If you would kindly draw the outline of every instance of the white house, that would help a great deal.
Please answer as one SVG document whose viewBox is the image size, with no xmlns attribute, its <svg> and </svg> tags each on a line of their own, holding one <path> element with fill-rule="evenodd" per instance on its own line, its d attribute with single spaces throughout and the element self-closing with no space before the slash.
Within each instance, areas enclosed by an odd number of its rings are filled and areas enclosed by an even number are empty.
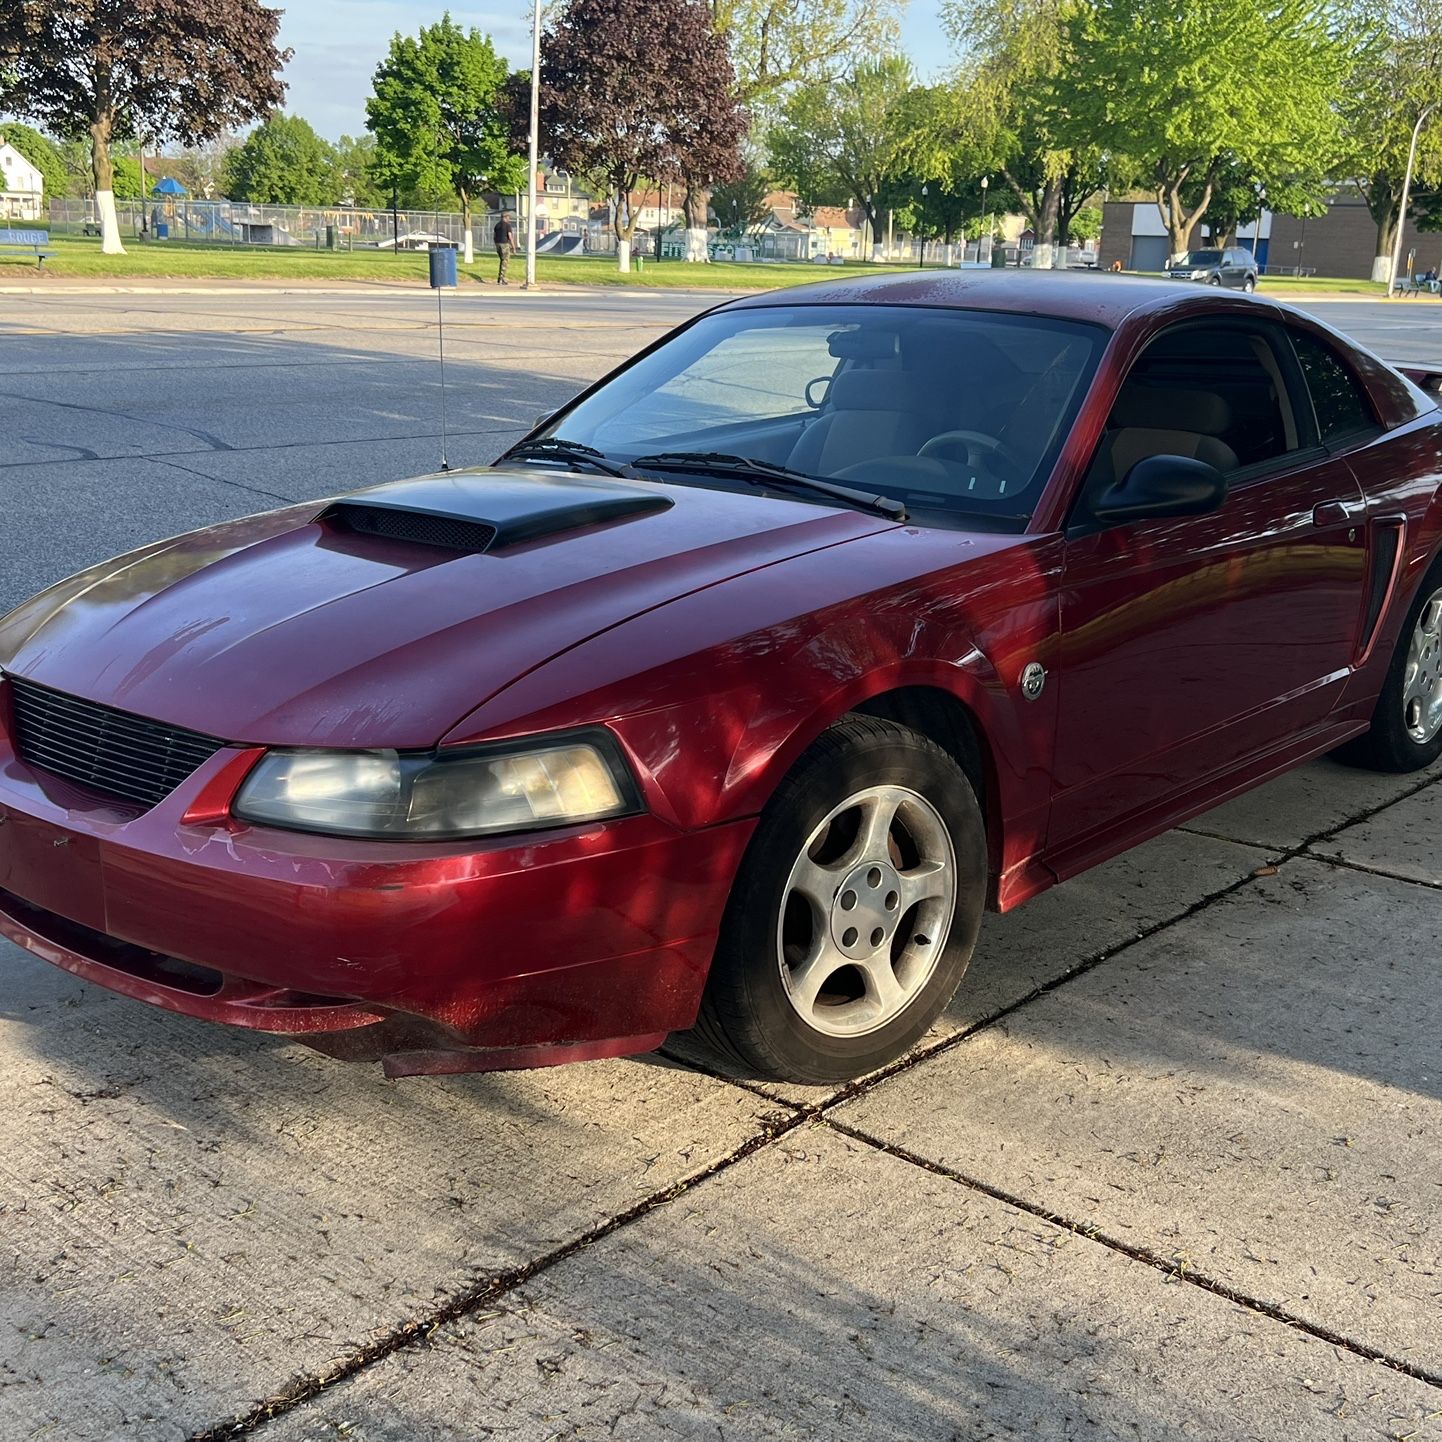
<svg viewBox="0 0 1442 1442">
<path fill-rule="evenodd" d="M 35 167 L 9 143 L 0 142 L 0 172 L 4 177 L 4 189 L 0 191 L 0 218 L 19 220 L 38 220 L 43 208 L 43 178 L 41 172 Z"/>
</svg>

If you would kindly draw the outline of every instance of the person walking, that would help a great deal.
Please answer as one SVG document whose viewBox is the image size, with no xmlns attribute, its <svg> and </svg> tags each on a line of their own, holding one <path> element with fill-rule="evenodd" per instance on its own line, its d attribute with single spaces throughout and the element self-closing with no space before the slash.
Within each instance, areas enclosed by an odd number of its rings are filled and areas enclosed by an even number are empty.
<svg viewBox="0 0 1442 1442">
<path fill-rule="evenodd" d="M 509 285 L 508 272 L 509 263 L 514 247 L 514 230 L 507 214 L 502 213 L 495 227 L 493 237 L 498 257 L 498 271 L 497 284 L 502 285 Z"/>
</svg>

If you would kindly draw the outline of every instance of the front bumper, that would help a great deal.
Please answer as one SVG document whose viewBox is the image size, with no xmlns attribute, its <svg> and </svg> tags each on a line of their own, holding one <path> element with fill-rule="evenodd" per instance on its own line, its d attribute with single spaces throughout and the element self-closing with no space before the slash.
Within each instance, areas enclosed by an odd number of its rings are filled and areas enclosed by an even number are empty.
<svg viewBox="0 0 1442 1442">
<path fill-rule="evenodd" d="M 245 758 L 234 748 L 220 752 L 155 808 L 142 813 L 25 766 L 7 737 L 0 695 L 0 933 L 47 961 L 119 993 L 194 1017 L 296 1036 L 333 1055 L 383 1061 L 390 1074 L 494 1069 L 644 1051 L 694 1021 L 727 895 L 754 821 L 684 833 L 649 815 L 481 844 L 353 841 L 252 827 L 231 820 L 214 799 L 237 785 Z"/>
</svg>

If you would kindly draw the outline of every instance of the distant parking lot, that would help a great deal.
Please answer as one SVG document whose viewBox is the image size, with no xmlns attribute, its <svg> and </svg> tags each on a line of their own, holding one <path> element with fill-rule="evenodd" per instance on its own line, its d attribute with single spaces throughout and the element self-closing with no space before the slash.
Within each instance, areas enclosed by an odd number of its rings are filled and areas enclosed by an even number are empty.
<svg viewBox="0 0 1442 1442">
<path fill-rule="evenodd" d="M 955 1003 L 919 1051 L 884 1075 L 844 1088 L 763 1087 L 714 1074 L 676 1053 L 529 1073 L 392 1081 L 272 1037 L 211 1028 L 118 998 L 0 945 L 0 1438 L 68 1442 L 636 1439 L 1383 1439 L 1442 1439 L 1442 774 L 1389 778 L 1317 762 L 985 925 L 977 960 Z M 441 456 L 433 297 L 423 291 L 94 293 L 59 286 L 0 301 L 0 610 L 74 569 L 173 531 L 436 467 Z M 713 298 L 673 293 L 467 294 L 447 302 L 448 448 L 452 465 L 484 462 L 583 384 Z M 1430 303 L 1332 302 L 1315 312 L 1392 359 L 1442 362 L 1442 334 Z"/>
</svg>

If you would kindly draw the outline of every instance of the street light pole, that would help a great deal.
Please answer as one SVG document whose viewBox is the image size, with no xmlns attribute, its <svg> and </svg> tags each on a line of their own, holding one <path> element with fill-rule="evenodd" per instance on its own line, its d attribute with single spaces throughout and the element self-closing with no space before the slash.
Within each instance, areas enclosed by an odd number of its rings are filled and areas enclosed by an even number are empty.
<svg viewBox="0 0 1442 1442">
<path fill-rule="evenodd" d="M 978 261 L 981 261 L 981 249 L 983 240 L 988 242 L 986 246 L 988 264 L 991 259 L 991 247 L 989 241 L 989 233 L 987 227 L 987 206 L 989 182 L 989 176 L 982 176 L 980 183 L 982 194 L 982 214 L 981 233 L 978 244 Z"/>
<path fill-rule="evenodd" d="M 533 0 L 532 53 L 529 124 L 528 219 L 525 288 L 534 288 L 536 284 L 537 214 L 538 209 L 536 179 L 539 158 L 538 151 L 541 9 L 541 0 Z"/>
<path fill-rule="evenodd" d="M 924 257 L 925 237 L 924 233 L 925 221 L 924 215 L 926 199 L 929 193 L 928 185 L 924 183 L 921 189 L 921 194 L 923 203 L 922 208 L 923 213 L 921 221 L 922 234 L 918 237 L 919 245 L 919 252 L 918 269 L 924 268 Z"/>
<path fill-rule="evenodd" d="M 1396 287 L 1402 249 L 1411 182 L 1420 132 L 1425 121 L 1435 107 L 1435 101 L 1422 107 L 1412 131 L 1400 205 L 1388 284 L 1387 297 L 1391 298 Z"/>
</svg>

